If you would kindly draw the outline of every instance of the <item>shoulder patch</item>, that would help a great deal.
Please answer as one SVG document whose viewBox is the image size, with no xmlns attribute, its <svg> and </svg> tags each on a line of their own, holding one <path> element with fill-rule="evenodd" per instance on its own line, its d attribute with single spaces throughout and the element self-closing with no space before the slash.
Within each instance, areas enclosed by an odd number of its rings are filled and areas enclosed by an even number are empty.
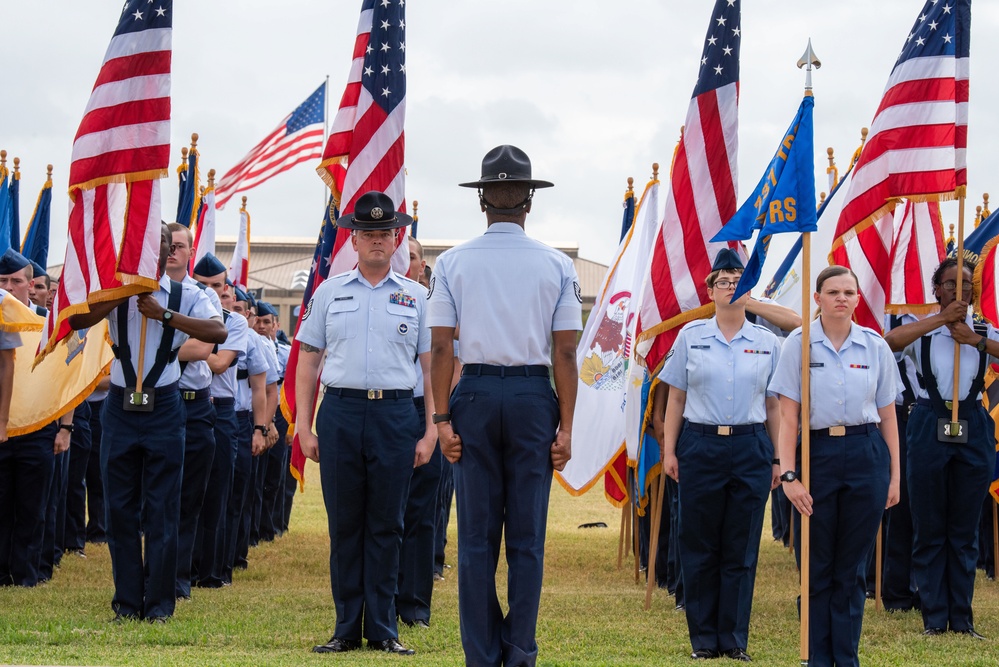
<svg viewBox="0 0 999 667">
<path fill-rule="evenodd" d="M 574 291 L 578 302 L 581 304 L 582 303 L 581 288 L 578 281 L 574 279 L 573 284 Z"/>
<path fill-rule="evenodd" d="M 431 276 L 428 289 L 427 296 L 428 300 L 431 297 L 434 291 L 436 280 L 436 276 Z"/>
<path fill-rule="evenodd" d="M 309 300 L 309 302 L 304 313 L 302 314 L 301 321 L 303 322 L 308 319 L 311 314 L 314 302 L 314 298 Z"/>
</svg>

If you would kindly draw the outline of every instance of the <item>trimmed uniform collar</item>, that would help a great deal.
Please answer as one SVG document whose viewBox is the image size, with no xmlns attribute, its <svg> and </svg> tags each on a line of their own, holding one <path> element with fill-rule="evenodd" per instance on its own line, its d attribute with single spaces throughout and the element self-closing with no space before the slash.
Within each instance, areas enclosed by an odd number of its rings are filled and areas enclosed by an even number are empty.
<svg viewBox="0 0 999 667">
<path fill-rule="evenodd" d="M 171 279 L 168 274 L 164 272 L 159 281 L 160 288 L 164 290 L 168 295 L 171 291 Z"/>
<path fill-rule="evenodd" d="M 840 348 L 839 352 L 841 352 L 852 344 L 856 344 L 866 348 L 867 342 L 862 329 L 855 322 L 851 322 L 851 327 L 849 335 Z M 811 343 L 821 342 L 831 350 L 836 351 L 830 342 L 823 328 L 821 318 L 816 318 L 812 323 L 810 334 Z"/>
<path fill-rule="evenodd" d="M 706 321 L 701 333 L 701 338 L 706 338 L 713 337 L 728 346 L 737 339 L 741 337 L 751 341 L 755 340 L 756 334 L 755 327 L 747 319 L 744 324 L 732 339 L 732 341 L 727 341 L 717 325 L 717 317 L 712 317 Z"/>
<path fill-rule="evenodd" d="M 486 234 L 495 233 L 511 233 L 526 236 L 526 230 L 517 223 L 509 222 L 495 222 L 488 226 L 485 232 Z"/>
<path fill-rule="evenodd" d="M 945 324 L 927 334 L 930 336 L 940 335 L 948 338 L 952 338 L 950 329 Z M 974 322 L 973 318 L 970 314 L 966 317 L 965 322 L 969 328 L 974 328 Z"/>
<path fill-rule="evenodd" d="M 401 276 L 391 269 L 385 277 L 375 285 L 371 285 L 363 276 L 360 272 L 358 266 L 347 273 L 345 284 L 355 280 L 366 286 L 372 288 L 376 288 L 384 284 L 390 280 L 401 287 L 405 285 Z"/>
</svg>

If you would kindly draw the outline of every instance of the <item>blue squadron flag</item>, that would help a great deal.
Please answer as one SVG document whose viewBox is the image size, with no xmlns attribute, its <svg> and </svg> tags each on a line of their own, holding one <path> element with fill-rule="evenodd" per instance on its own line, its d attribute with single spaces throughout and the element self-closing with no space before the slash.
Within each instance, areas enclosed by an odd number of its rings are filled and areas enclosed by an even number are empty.
<svg viewBox="0 0 999 667">
<path fill-rule="evenodd" d="M 0 254 L 6 251 L 11 245 L 10 241 L 11 235 L 12 215 L 12 205 L 9 186 L 9 171 L 5 163 L 6 152 L 5 150 L 0 158 Z"/>
<path fill-rule="evenodd" d="M 190 151 L 185 150 L 182 164 L 177 168 L 179 189 L 178 200 L 178 207 L 175 221 L 189 228 L 196 219 L 196 214 L 200 205 L 199 196 L 200 175 L 198 171 L 198 164 L 199 154 L 196 147 L 197 134 L 192 136 L 192 145 Z"/>
<path fill-rule="evenodd" d="M 10 211 L 10 246 L 14 248 L 18 247 L 20 240 L 19 213 L 19 192 L 20 182 L 19 159 L 15 157 L 13 161 L 14 169 L 9 185 Z"/>
<path fill-rule="evenodd" d="M 48 258 L 52 193 L 51 164 L 49 170 L 46 182 L 39 194 L 33 214 L 26 231 L 23 243 L 20 247 L 21 254 L 44 268 L 48 268 Z"/>
<path fill-rule="evenodd" d="M 761 180 L 744 204 L 713 238 L 712 242 L 750 239 L 753 231 L 759 230 L 758 240 L 733 297 L 733 302 L 754 287 L 760 279 L 763 265 L 773 234 L 789 232 L 813 232 L 817 230 L 817 221 L 815 197 L 812 111 L 815 99 L 809 94 L 804 97 L 798 111 Z"/>
</svg>

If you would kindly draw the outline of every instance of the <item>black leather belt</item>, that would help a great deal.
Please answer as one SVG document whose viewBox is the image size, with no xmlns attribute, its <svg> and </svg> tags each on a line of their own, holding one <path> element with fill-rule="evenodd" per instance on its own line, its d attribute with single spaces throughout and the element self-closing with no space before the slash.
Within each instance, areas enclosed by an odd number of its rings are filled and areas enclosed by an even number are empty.
<svg viewBox="0 0 999 667">
<path fill-rule="evenodd" d="M 484 364 L 467 364 L 463 366 L 461 375 L 493 376 L 506 377 L 549 377 L 549 367 L 542 365 L 512 366 L 500 366 Z"/>
<path fill-rule="evenodd" d="M 840 437 L 865 434 L 878 427 L 878 425 L 873 423 L 856 425 L 846 426 L 835 426 L 823 429 L 811 430 L 810 433 L 812 437 Z"/>
<path fill-rule="evenodd" d="M 716 425 L 687 422 L 686 427 L 695 432 L 703 434 L 725 436 L 731 436 L 744 435 L 763 430 L 765 426 L 761 423 L 757 424 L 729 425 Z"/>
<path fill-rule="evenodd" d="M 210 398 L 210 388 L 205 388 L 203 389 L 194 390 L 188 389 L 180 389 L 182 399 L 186 401 L 205 400 Z"/>
<path fill-rule="evenodd" d="M 213 404 L 217 407 L 233 407 L 235 403 L 235 399 L 232 397 L 213 397 Z"/>
<path fill-rule="evenodd" d="M 376 389 L 361 390 L 357 389 L 330 387 L 324 385 L 323 390 L 324 394 L 331 394 L 342 397 L 349 398 L 356 398 L 372 400 L 391 399 L 412 399 L 414 395 L 413 389 L 386 390 Z"/>
</svg>

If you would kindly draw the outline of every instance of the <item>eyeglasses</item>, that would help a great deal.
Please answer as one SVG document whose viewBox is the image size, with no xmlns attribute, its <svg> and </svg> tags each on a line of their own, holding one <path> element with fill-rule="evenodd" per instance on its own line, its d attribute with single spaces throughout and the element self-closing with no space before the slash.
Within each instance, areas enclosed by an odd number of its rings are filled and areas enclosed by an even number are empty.
<svg viewBox="0 0 999 667">
<path fill-rule="evenodd" d="M 722 289 L 734 288 L 738 285 L 738 281 L 732 281 L 723 279 L 715 281 L 712 287 Z"/>
<path fill-rule="evenodd" d="M 955 291 L 957 286 L 957 282 L 953 280 L 949 280 L 940 284 L 940 286 L 949 291 Z M 962 291 L 965 293 L 971 292 L 973 289 L 973 285 L 965 280 L 962 284 Z"/>
</svg>

